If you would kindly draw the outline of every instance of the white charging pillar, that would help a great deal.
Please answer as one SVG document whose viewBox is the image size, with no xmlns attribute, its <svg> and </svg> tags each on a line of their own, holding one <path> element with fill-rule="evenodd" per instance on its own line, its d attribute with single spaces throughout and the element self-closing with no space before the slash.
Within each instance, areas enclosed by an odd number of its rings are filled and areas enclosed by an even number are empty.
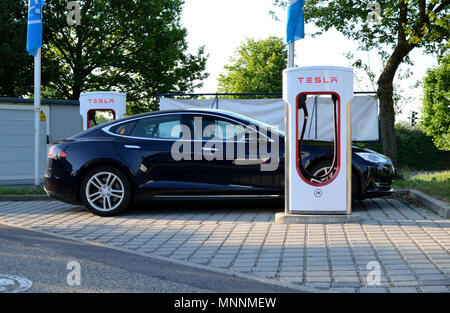
<svg viewBox="0 0 450 313">
<path fill-rule="evenodd" d="M 327 66 L 306 67 L 290 68 L 283 71 L 283 97 L 286 107 L 286 169 L 288 176 L 286 180 L 286 204 L 287 214 L 351 214 L 351 103 L 353 96 L 353 70 L 350 68 Z M 298 143 L 304 119 L 302 110 L 299 110 L 299 97 L 304 94 L 309 95 L 328 95 L 337 97 L 337 121 L 338 133 L 337 148 L 336 172 L 324 183 L 312 182 L 303 176 L 298 162 L 301 162 Z"/>
<path fill-rule="evenodd" d="M 83 122 L 83 130 L 90 128 L 89 121 L 89 113 L 97 111 L 110 111 L 113 113 L 114 119 L 118 119 L 122 117 L 126 114 L 126 93 L 116 92 L 97 91 L 95 92 L 89 92 L 81 93 L 79 98 L 80 102 L 80 112 Z"/>
</svg>

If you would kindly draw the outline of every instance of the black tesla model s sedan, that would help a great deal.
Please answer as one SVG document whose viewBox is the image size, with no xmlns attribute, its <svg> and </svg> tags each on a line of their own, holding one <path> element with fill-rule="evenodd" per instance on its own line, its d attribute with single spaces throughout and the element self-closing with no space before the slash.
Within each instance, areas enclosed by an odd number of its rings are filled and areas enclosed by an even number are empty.
<svg viewBox="0 0 450 313">
<path fill-rule="evenodd" d="M 155 200 L 217 199 L 260 199 L 284 197 L 284 133 L 261 122 L 239 114 L 218 110 L 173 110 L 155 112 L 132 116 L 103 124 L 52 144 L 48 152 L 47 168 L 44 179 L 46 192 L 52 197 L 68 203 L 84 204 L 91 212 L 103 216 L 116 215 L 132 204 Z M 361 199 L 385 195 L 393 192 L 390 187 L 395 170 L 392 163 L 387 157 L 370 150 L 353 147 L 352 160 L 352 198 Z M 304 141 L 302 151 L 302 162 L 308 173 L 313 173 L 311 180 L 321 176 L 321 183 L 332 177 L 334 171 L 330 171 L 333 157 L 333 142 L 313 141 Z M 331 173 L 325 177 L 320 173 Z"/>
</svg>

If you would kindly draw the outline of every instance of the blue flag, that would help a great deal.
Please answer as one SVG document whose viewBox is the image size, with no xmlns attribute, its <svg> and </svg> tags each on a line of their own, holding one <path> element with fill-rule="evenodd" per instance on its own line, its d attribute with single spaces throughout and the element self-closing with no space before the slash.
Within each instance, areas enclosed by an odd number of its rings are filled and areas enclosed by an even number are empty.
<svg viewBox="0 0 450 313">
<path fill-rule="evenodd" d="M 45 0 L 29 0 L 28 17 L 27 38 L 27 42 L 26 51 L 33 56 L 37 55 L 36 54 L 36 49 L 42 47 L 42 12 Z"/>
<path fill-rule="evenodd" d="M 303 7 L 306 0 L 290 0 L 288 5 L 287 12 L 287 24 L 286 35 L 287 43 L 290 44 L 296 40 L 304 38 L 304 16 Z"/>
</svg>

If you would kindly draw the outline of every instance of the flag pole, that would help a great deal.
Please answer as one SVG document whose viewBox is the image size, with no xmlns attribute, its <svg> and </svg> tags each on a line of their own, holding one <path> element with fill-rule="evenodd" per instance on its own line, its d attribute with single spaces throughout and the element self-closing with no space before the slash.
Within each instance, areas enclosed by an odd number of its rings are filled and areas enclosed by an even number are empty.
<svg viewBox="0 0 450 313">
<path fill-rule="evenodd" d="M 294 68 L 294 42 L 299 39 L 304 38 L 304 15 L 303 8 L 305 1 L 303 0 L 290 0 L 287 7 L 287 17 L 286 40 L 288 44 L 288 53 L 287 68 Z M 285 101 L 285 214 L 287 215 L 291 213 L 289 209 L 290 205 L 289 201 L 290 195 L 290 168 L 289 164 L 291 161 L 292 154 L 291 139 L 290 119 L 292 118 L 289 113 L 290 111 L 289 104 Z M 284 96 L 284 83 L 283 86 L 283 98 Z"/>
<path fill-rule="evenodd" d="M 41 48 L 36 48 L 36 54 L 34 58 L 34 108 L 35 130 L 35 134 L 34 165 L 34 174 L 35 186 L 38 187 L 40 186 L 39 168 L 40 162 L 40 128 L 41 94 Z"/>
<path fill-rule="evenodd" d="M 289 44 L 288 49 L 288 68 L 293 68 L 294 66 L 294 42 L 293 42 Z"/>
</svg>

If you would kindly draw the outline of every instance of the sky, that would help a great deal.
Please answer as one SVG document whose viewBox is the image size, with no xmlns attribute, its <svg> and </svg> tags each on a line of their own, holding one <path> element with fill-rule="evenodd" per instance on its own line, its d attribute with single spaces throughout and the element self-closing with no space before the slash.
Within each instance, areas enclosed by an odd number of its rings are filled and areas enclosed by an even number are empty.
<svg viewBox="0 0 450 313">
<path fill-rule="evenodd" d="M 273 36 L 285 38 L 286 12 L 273 7 L 271 0 L 185 0 L 182 18 L 182 23 L 188 32 L 187 40 L 189 45 L 189 52 L 194 52 L 203 44 L 209 56 L 206 71 L 211 74 L 204 82 L 203 87 L 194 91 L 198 93 L 213 93 L 217 91 L 217 79 L 220 73 L 225 73 L 224 67 L 239 46 L 249 38 L 258 40 Z M 368 52 L 357 52 L 357 42 L 346 39 L 343 35 L 332 29 L 319 37 L 313 38 L 309 35 L 317 29 L 310 23 L 305 25 L 306 38 L 295 42 L 295 66 L 327 65 L 351 67 L 351 62 L 343 55 L 350 51 L 370 63 L 377 73 L 381 70 L 381 63 L 375 51 Z M 410 101 L 403 104 L 402 113 L 397 116 L 398 120 L 406 120 L 411 110 L 419 111 L 422 88 L 414 86 L 417 81 L 422 79 L 427 69 L 436 65 L 437 61 L 435 57 L 425 55 L 419 50 L 413 50 L 410 57 L 416 62 L 412 69 L 413 74 L 409 79 L 402 81 L 400 85 L 406 95 L 411 97 Z M 354 91 L 371 91 L 375 90 L 362 72 L 358 75 L 363 81 L 354 85 Z M 268 14 L 273 9 L 282 21 L 276 21 Z"/>
</svg>

